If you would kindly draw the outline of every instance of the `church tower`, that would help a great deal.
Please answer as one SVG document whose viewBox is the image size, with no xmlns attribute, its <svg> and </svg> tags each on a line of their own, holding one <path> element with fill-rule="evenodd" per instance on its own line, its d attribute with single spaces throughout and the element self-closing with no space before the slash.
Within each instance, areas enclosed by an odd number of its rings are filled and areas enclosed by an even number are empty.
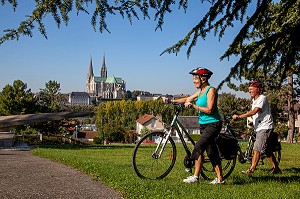
<svg viewBox="0 0 300 199">
<path fill-rule="evenodd" d="M 106 78 L 107 78 L 107 70 L 105 60 L 105 56 L 104 54 L 103 59 L 101 71 L 101 77 Z"/>
<path fill-rule="evenodd" d="M 97 101 L 97 100 L 102 99 L 121 99 L 126 90 L 126 82 L 121 78 L 112 76 L 108 77 L 108 74 L 105 59 L 105 53 L 103 57 L 102 66 L 100 72 L 100 76 L 95 76 L 93 72 L 93 68 L 92 57 L 90 57 L 90 64 L 89 64 L 87 76 L 86 81 L 86 91 L 90 96 L 92 98 Z"/>
<path fill-rule="evenodd" d="M 90 59 L 89 69 L 88 67 L 88 72 L 86 80 L 86 92 L 89 93 L 95 93 L 95 87 L 94 76 L 93 72 L 92 57 Z"/>
</svg>

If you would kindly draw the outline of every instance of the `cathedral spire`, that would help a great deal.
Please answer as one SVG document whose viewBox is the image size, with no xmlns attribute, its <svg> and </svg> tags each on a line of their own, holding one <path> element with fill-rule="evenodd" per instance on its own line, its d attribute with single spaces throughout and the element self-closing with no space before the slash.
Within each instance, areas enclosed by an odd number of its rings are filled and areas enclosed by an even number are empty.
<svg viewBox="0 0 300 199">
<path fill-rule="evenodd" d="M 107 70 L 105 60 L 105 56 L 104 54 L 103 59 L 101 71 L 101 77 L 103 77 L 107 78 Z"/>
<path fill-rule="evenodd" d="M 88 78 L 92 76 L 94 76 L 93 71 L 92 61 L 92 57 L 90 57 L 90 62 L 88 72 L 88 76 L 87 74 Z"/>
</svg>

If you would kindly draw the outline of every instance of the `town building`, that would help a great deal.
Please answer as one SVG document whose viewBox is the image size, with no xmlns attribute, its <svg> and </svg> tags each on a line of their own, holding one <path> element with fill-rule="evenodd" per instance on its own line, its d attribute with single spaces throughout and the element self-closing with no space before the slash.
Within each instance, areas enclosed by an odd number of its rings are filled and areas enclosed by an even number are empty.
<svg viewBox="0 0 300 199">
<path fill-rule="evenodd" d="M 85 106 L 90 105 L 92 104 L 91 99 L 91 98 L 87 92 L 73 92 L 69 93 L 68 97 L 68 101 L 70 105 L 81 105 Z"/>
</svg>

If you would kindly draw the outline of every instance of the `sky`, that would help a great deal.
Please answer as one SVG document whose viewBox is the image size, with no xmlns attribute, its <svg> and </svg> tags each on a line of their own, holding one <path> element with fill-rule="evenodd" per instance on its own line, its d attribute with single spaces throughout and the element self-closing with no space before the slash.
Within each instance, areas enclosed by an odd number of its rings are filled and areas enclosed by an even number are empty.
<svg viewBox="0 0 300 199">
<path fill-rule="evenodd" d="M 54 80 L 60 83 L 62 93 L 77 91 L 84 92 L 90 59 L 91 57 L 93 62 L 94 75 L 99 77 L 104 55 L 109 76 L 121 77 L 126 83 L 126 90 L 134 90 L 147 91 L 157 94 L 193 94 L 196 90 L 192 81 L 192 76 L 188 73 L 195 67 L 206 67 L 215 73 L 210 80 L 211 85 L 216 86 L 229 74 L 230 69 L 238 59 L 233 57 L 228 60 L 219 61 L 221 57 L 242 25 L 238 24 L 225 32 L 225 36 L 220 40 L 211 32 L 204 42 L 199 38 L 197 44 L 192 50 L 191 56 L 187 58 L 187 47 L 183 47 L 177 56 L 173 54 L 166 54 L 160 55 L 163 51 L 184 37 L 206 12 L 209 5 L 206 1 L 203 5 L 200 1 L 189 1 L 189 6 L 186 14 L 182 9 L 178 11 L 178 5 L 176 4 L 172 13 L 166 16 L 162 31 L 155 29 L 157 23 L 152 14 L 150 19 L 143 20 L 142 16 L 139 20 L 134 19 L 132 26 L 127 19 L 123 19 L 120 15 L 107 16 L 108 29 L 111 33 L 95 31 L 90 23 L 91 16 L 80 12 L 78 16 L 73 10 L 67 27 L 63 23 L 59 29 L 51 16 L 46 17 L 44 23 L 46 27 L 48 39 L 43 37 L 36 28 L 33 33 L 33 37 L 21 36 L 19 40 L 7 41 L 0 45 L 0 90 L 8 84 L 12 85 L 14 80 L 22 80 L 32 92 L 37 92 L 44 88 L 47 81 Z M 25 0 L 20 2 L 15 13 L 10 4 L 0 7 L 0 36 L 4 35 L 4 29 L 17 28 L 20 21 L 25 19 L 25 16 L 30 14 L 34 5 L 33 1 Z M 224 86 L 220 92 L 232 92 Z"/>
</svg>

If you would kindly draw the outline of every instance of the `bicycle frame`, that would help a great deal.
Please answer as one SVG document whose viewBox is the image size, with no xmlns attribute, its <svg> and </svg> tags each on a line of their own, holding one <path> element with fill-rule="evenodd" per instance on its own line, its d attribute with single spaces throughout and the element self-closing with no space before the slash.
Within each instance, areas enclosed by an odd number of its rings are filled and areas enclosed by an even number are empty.
<svg viewBox="0 0 300 199">
<path fill-rule="evenodd" d="M 195 145 L 195 143 L 193 139 L 191 138 L 189 134 L 178 119 L 178 116 L 180 112 L 181 105 L 180 103 L 178 108 L 178 106 L 175 106 L 175 114 L 169 127 L 164 128 L 165 136 L 166 134 L 165 139 L 161 139 L 158 144 L 155 151 L 154 150 L 153 156 L 155 156 L 155 158 L 159 158 L 164 150 L 167 143 L 167 141 L 172 134 L 176 130 L 178 135 L 185 150 L 188 156 L 192 155 L 191 154 L 191 153 L 184 138 L 184 134 L 192 144 Z M 158 151 L 160 148 L 160 152 L 156 155 Z"/>
</svg>

